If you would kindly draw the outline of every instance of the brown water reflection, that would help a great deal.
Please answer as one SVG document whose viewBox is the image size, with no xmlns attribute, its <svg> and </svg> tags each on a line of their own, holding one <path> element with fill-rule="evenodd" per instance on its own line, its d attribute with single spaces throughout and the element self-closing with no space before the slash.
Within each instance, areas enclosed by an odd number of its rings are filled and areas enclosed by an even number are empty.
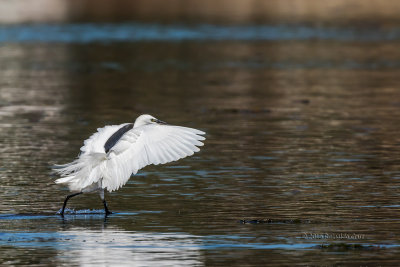
<svg viewBox="0 0 400 267">
<path fill-rule="evenodd" d="M 126 259 L 126 265 L 133 261 L 141 265 L 261 265 L 267 258 L 271 264 L 292 265 L 299 262 L 312 265 L 323 264 L 393 265 L 398 259 L 399 171 L 399 125 L 400 96 L 397 63 L 400 59 L 397 43 L 275 42 L 222 42 L 216 42 L 75 44 L 3 44 L 0 48 L 0 137 L 2 141 L 0 175 L 1 186 L 0 199 L 0 250 L 4 251 L 0 263 L 75 264 L 94 264 L 92 257 L 110 252 L 114 258 Z M 96 128 L 105 124 L 130 122 L 140 113 L 150 113 L 170 123 L 203 129 L 208 133 L 206 145 L 200 154 L 167 166 L 147 167 L 121 190 L 108 195 L 110 208 L 118 213 L 104 221 L 102 215 L 70 216 L 64 221 L 53 215 L 59 208 L 67 191 L 54 184 L 49 168 L 50 164 L 67 162 L 76 156 L 82 143 Z M 359 240 L 313 239 L 303 238 L 305 233 L 350 233 L 363 234 L 365 238 Z M 69 205 L 79 210 L 89 208 L 100 209 L 102 205 L 96 194 L 74 198 Z M 307 223 L 239 224 L 239 219 L 300 219 Z M 316 245 L 342 243 L 373 245 L 373 249 L 320 249 Z M 99 263 L 114 263 L 98 256 Z"/>
</svg>

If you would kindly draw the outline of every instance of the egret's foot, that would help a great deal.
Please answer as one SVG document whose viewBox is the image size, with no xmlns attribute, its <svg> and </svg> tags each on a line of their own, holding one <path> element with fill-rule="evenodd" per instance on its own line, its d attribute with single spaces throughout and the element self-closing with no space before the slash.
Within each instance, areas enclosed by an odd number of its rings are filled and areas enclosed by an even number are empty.
<svg viewBox="0 0 400 267">
<path fill-rule="evenodd" d="M 63 217 L 64 215 L 64 208 L 60 209 L 56 214 L 57 214 Z M 61 211 L 60 212 L 60 210 L 61 210 Z"/>
<path fill-rule="evenodd" d="M 111 214 L 113 213 L 110 211 L 109 211 L 107 203 L 105 200 L 105 198 L 103 201 L 105 213 L 106 215 L 107 216 Z"/>
<path fill-rule="evenodd" d="M 63 204 L 62 211 L 61 209 L 60 216 L 64 217 L 62 216 L 64 216 L 64 211 L 66 207 L 68 200 L 73 197 L 79 195 L 83 193 L 84 192 L 77 192 L 79 193 L 75 193 L 67 196 Z"/>
</svg>

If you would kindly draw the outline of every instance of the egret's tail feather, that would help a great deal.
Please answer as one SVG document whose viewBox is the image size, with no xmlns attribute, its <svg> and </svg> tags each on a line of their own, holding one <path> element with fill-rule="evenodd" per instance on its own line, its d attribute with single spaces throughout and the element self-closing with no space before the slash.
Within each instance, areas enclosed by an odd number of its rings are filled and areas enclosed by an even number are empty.
<svg viewBox="0 0 400 267">
<path fill-rule="evenodd" d="M 60 184 L 67 183 L 74 179 L 74 176 L 68 176 L 66 177 L 60 178 L 56 180 L 55 179 L 55 183 Z"/>
<path fill-rule="evenodd" d="M 86 188 L 99 181 L 102 177 L 102 172 L 103 166 L 107 158 L 105 153 L 91 153 L 86 155 L 82 155 L 77 159 L 70 163 L 65 164 L 61 165 L 55 165 L 52 170 L 62 176 L 54 182 L 60 184 L 67 184 L 72 191 L 81 191 Z"/>
</svg>

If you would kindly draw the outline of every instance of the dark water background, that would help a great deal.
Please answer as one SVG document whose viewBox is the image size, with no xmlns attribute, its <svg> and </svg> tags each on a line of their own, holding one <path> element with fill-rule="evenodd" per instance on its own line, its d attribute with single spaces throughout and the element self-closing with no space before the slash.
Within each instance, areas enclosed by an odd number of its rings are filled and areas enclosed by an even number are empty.
<svg viewBox="0 0 400 267">
<path fill-rule="evenodd" d="M 4 26 L 0 30 L 0 159 L 0 264 L 83 265 L 193 266 L 309 265 L 396 266 L 399 260 L 400 170 L 400 89 L 400 30 L 377 27 L 373 29 L 321 28 L 287 26 L 191 27 L 130 24 L 98 25 L 66 25 Z M 51 164 L 69 162 L 77 155 L 84 139 L 102 125 L 130 122 L 143 113 L 149 113 L 169 123 L 197 128 L 207 132 L 206 144 L 200 153 L 172 164 L 146 167 L 121 189 L 106 196 L 110 209 L 117 213 L 105 219 L 103 214 L 84 214 L 86 209 L 102 209 L 102 204 L 97 194 L 77 196 L 68 205 L 83 214 L 68 215 L 63 219 L 55 215 L 69 191 L 53 182 L 55 178 L 50 171 Z M 150 31 L 152 26 L 163 38 L 141 37 Z"/>
</svg>

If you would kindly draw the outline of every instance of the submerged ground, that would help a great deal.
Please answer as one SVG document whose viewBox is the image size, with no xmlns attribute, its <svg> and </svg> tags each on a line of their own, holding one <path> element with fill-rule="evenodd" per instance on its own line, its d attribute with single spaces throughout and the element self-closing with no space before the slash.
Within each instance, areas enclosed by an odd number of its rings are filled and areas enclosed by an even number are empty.
<svg viewBox="0 0 400 267">
<path fill-rule="evenodd" d="M 400 54 L 399 49 L 400 33 L 398 29 L 342 29 L 282 26 L 215 27 L 208 25 L 190 27 L 134 24 L 100 25 L 92 24 L 67 26 L 44 25 L 0 28 L 0 163 L 0 264 L 76 265 L 119 264 L 145 266 L 259 265 L 267 262 L 273 265 L 385 265 L 392 266 L 399 261 L 400 169 L 400 118 Z M 199 154 L 172 164 L 146 167 L 123 188 L 106 196 L 114 215 L 107 218 L 97 212 L 103 207 L 98 195 L 77 196 L 68 205 L 79 213 L 62 218 L 56 215 L 69 191 L 55 184 L 50 168 L 52 164 L 69 162 L 78 154 L 82 141 L 100 126 L 133 121 L 141 113 L 149 113 L 169 123 L 197 128 L 207 132 L 206 145 Z"/>
</svg>

